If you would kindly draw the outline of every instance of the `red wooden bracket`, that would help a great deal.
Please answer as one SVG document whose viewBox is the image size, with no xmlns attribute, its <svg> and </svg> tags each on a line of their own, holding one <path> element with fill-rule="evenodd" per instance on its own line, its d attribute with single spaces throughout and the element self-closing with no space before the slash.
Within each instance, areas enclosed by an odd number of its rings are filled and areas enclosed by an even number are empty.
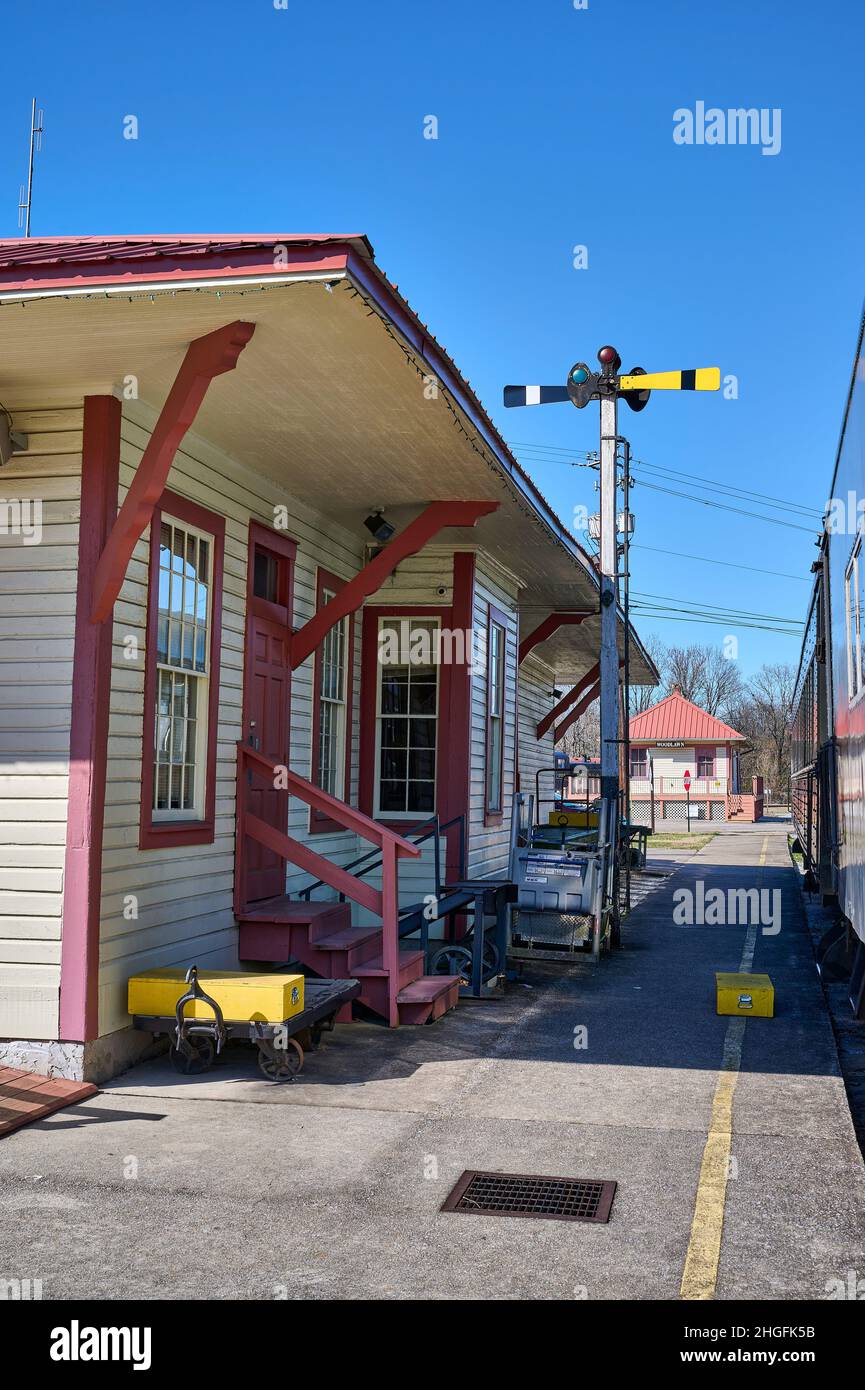
<svg viewBox="0 0 865 1390">
<path fill-rule="evenodd" d="M 498 508 L 499 503 L 494 501 L 440 501 L 428 504 L 422 513 L 392 540 L 321 609 L 293 634 L 291 641 L 291 668 L 296 669 L 316 649 L 328 631 L 346 616 L 360 608 L 364 601 L 378 590 L 384 581 L 405 558 L 418 552 L 436 534 L 445 527 L 472 527 L 479 519 Z"/>
<path fill-rule="evenodd" d="M 536 736 L 539 741 L 555 723 L 571 706 L 580 696 L 583 692 L 597 680 L 600 670 L 600 665 L 597 661 L 577 684 L 572 687 L 542 719 L 537 726 Z"/>
<path fill-rule="evenodd" d="M 588 618 L 596 615 L 596 610 L 591 611 L 561 612 L 552 612 L 520 643 L 518 660 L 521 664 L 534 647 L 545 641 L 563 626 L 579 625 Z"/>
<path fill-rule="evenodd" d="M 190 344 L 141 459 L 132 483 L 114 524 L 96 569 L 91 621 L 102 622 L 111 614 L 136 544 L 151 520 L 155 506 L 164 488 L 179 445 L 193 422 L 213 377 L 235 368 L 240 354 L 256 329 L 253 323 L 235 321 L 195 340 Z"/>
<path fill-rule="evenodd" d="M 554 743 L 557 744 L 562 737 L 577 719 L 599 695 L 601 683 L 599 678 L 578 702 L 570 712 L 554 730 Z"/>
</svg>

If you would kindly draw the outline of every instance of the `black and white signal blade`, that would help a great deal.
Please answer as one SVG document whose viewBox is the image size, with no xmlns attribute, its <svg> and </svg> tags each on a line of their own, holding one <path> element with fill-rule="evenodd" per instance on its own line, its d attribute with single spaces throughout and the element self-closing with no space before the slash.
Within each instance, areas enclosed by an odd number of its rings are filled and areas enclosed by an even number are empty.
<svg viewBox="0 0 865 1390">
<path fill-rule="evenodd" d="M 566 386 L 516 385 L 509 385 L 504 387 L 503 396 L 504 407 L 513 407 L 534 406 L 557 402 L 563 402 L 569 400 L 569 394 Z"/>
</svg>

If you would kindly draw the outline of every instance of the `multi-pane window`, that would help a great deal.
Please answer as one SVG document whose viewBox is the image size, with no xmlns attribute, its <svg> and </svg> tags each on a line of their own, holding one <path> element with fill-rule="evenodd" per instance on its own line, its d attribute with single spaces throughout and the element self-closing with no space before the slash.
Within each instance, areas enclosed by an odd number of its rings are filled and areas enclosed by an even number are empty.
<svg viewBox="0 0 865 1390">
<path fill-rule="evenodd" d="M 648 750 L 645 748 L 630 748 L 630 777 L 644 779 L 648 776 Z"/>
<path fill-rule="evenodd" d="M 323 640 L 319 664 L 319 686 L 318 787 L 341 799 L 344 795 L 347 707 L 347 642 L 348 618 L 344 618 L 330 629 Z M 322 606 L 336 597 L 333 591 L 323 588 L 321 596 Z"/>
<path fill-rule="evenodd" d="M 379 624 L 379 668 L 377 716 L 378 814 L 393 815 L 432 814 L 435 809 L 435 791 L 438 703 L 438 622 L 430 620 L 385 618 Z"/>
<path fill-rule="evenodd" d="M 697 765 L 697 778 L 713 778 L 715 774 L 715 757 L 713 753 L 707 752 L 698 752 L 696 761 Z"/>
<path fill-rule="evenodd" d="M 206 747 L 211 609 L 211 575 L 213 538 L 163 514 L 160 526 L 158 589 L 156 708 L 154 755 L 153 804 L 154 819 L 191 818 L 203 815 Z"/>
<path fill-rule="evenodd" d="M 487 812 L 498 813 L 502 811 L 503 745 L 505 681 L 505 653 L 506 635 L 504 626 L 492 620 L 489 625 L 488 642 L 488 714 L 487 747 L 486 806 Z"/>
</svg>

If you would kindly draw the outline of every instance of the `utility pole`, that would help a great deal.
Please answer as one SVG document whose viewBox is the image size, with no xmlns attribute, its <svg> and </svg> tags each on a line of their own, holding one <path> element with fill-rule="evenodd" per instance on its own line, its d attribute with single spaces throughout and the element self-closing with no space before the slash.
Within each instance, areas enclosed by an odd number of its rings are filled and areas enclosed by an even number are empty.
<svg viewBox="0 0 865 1390">
<path fill-rule="evenodd" d="M 620 395 L 635 412 L 646 406 L 652 390 L 716 391 L 720 388 L 720 368 L 705 368 L 648 374 L 639 366 L 620 376 L 621 358 L 614 346 L 604 345 L 597 354 L 600 371 L 592 371 L 584 361 L 574 364 L 564 386 L 505 386 L 503 403 L 507 407 L 532 406 L 570 400 L 580 410 L 592 400 L 600 401 L 600 445 L 599 590 L 601 624 L 600 675 L 601 733 L 601 808 L 598 843 L 603 852 L 603 900 L 597 911 L 592 954 L 597 957 L 601 951 L 602 918 L 605 914 L 612 936 L 618 915 L 615 888 L 620 834 L 619 793 L 619 675 L 617 630 L 618 558 L 617 523 L 617 403 Z M 625 491 L 626 570 L 627 562 L 628 495 Z M 626 455 L 626 490 L 630 456 Z"/>
<path fill-rule="evenodd" d="M 600 379 L 600 539 L 599 556 L 601 633 L 600 670 L 601 812 L 599 827 L 599 844 L 608 847 L 604 861 L 607 901 L 611 903 L 615 890 L 615 868 L 620 826 L 619 803 L 619 676 L 617 632 L 618 555 L 616 516 L 617 512 L 617 455 L 618 451 L 617 406 L 614 373 L 620 364 L 618 354 L 612 347 L 603 347 L 597 356 L 603 367 Z M 596 930 L 593 937 L 593 956 L 600 956 L 601 930 Z"/>
<path fill-rule="evenodd" d="M 34 153 L 41 151 L 44 113 L 40 108 L 37 115 L 37 100 L 34 96 L 32 102 L 28 170 L 25 199 L 25 185 L 21 185 L 19 198 L 18 219 L 19 228 L 23 223 L 25 237 L 30 237 L 32 192 L 34 164 Z"/>
</svg>

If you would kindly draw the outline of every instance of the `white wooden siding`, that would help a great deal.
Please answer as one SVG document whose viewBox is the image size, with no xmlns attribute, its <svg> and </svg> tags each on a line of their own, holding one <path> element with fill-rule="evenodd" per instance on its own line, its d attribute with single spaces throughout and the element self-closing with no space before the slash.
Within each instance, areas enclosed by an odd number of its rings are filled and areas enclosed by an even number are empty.
<svg viewBox="0 0 865 1390">
<path fill-rule="evenodd" d="M 236 742 L 241 735 L 248 529 L 250 518 L 272 525 L 275 507 L 288 506 L 289 522 L 284 533 L 299 543 L 294 580 L 294 624 L 300 627 L 314 612 L 318 564 L 348 580 L 363 564 L 363 543 L 284 494 L 278 485 L 243 468 L 202 439 L 188 435 L 168 478 L 168 488 L 226 518 L 214 843 L 208 845 L 138 850 L 149 531 L 139 541 L 115 609 L 103 874 L 102 935 L 100 978 L 100 1033 L 126 1026 L 126 982 L 129 975 L 149 966 L 200 962 L 211 966 L 236 964 L 237 930 L 232 908 L 233 885 Z M 310 777 L 314 655 L 292 674 L 290 765 L 300 776 Z M 288 831 L 334 863 L 346 863 L 364 848 L 353 833 L 308 834 L 309 812 L 305 804 L 292 799 Z M 149 436 L 152 413 L 136 403 L 125 403 L 122 427 L 120 483 L 122 500 Z M 355 623 L 353 744 L 351 800 L 356 805 L 360 623 Z M 290 871 L 286 888 L 292 892 L 309 881 L 309 875 Z M 124 638 L 137 637 L 138 660 L 124 659 Z M 124 917 L 124 900 L 131 894 L 137 898 L 137 918 Z"/>
<path fill-rule="evenodd" d="M 515 788 L 516 730 L 516 690 L 518 623 L 516 608 L 516 586 L 479 551 L 476 562 L 473 614 L 474 628 L 480 632 L 486 633 L 490 604 L 506 615 L 506 636 L 504 738 L 503 812 L 501 825 L 485 826 L 487 702 L 488 698 L 486 670 L 473 671 L 471 681 L 470 780 L 467 859 L 469 877 L 483 877 L 506 872 L 508 866 L 512 796 Z"/>
<path fill-rule="evenodd" d="M 40 544 L 24 544 L 21 536 L 0 533 L 0 1038 L 52 1040 L 58 1037 L 59 976 L 77 570 L 77 545 L 80 508 L 82 405 L 13 411 L 14 428 L 28 435 L 28 452 L 17 456 L 0 471 L 0 499 L 38 499 L 42 505 L 42 538 Z"/>
<path fill-rule="evenodd" d="M 552 797 L 553 775 L 536 776 L 538 769 L 552 769 L 554 764 L 554 743 L 553 728 L 549 729 L 541 740 L 537 740 L 537 725 L 553 706 L 556 701 L 552 693 L 555 683 L 555 672 L 532 653 L 522 663 L 519 673 L 519 708 L 518 712 L 520 784 L 522 793 L 537 796 L 537 786 L 539 782 L 541 798 Z M 553 808 L 549 805 L 541 807 L 541 822 L 545 821 L 547 812 Z"/>
<path fill-rule="evenodd" d="M 450 606 L 453 600 L 453 551 L 447 547 L 430 544 L 420 552 L 404 559 L 376 593 L 371 596 L 367 603 L 377 606 L 417 606 L 441 607 Z"/>
</svg>

